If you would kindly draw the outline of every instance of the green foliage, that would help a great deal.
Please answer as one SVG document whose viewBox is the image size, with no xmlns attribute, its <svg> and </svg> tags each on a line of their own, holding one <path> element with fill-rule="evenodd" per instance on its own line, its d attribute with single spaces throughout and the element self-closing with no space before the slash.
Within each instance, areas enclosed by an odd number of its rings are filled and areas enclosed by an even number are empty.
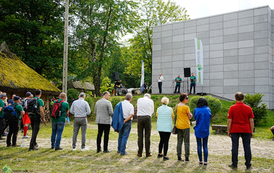
<svg viewBox="0 0 274 173">
<path fill-rule="evenodd" d="M 68 102 L 72 101 L 73 100 L 77 100 L 79 95 L 79 91 L 73 88 L 69 88 L 71 89 L 68 89 L 67 94 Z"/>
<path fill-rule="evenodd" d="M 91 97 L 87 97 L 86 96 L 85 101 L 87 101 L 90 107 L 91 113 L 91 114 L 87 116 L 93 118 L 94 117 L 94 113 L 95 105 L 96 102 L 93 101 L 95 100 Z"/>
<path fill-rule="evenodd" d="M 208 106 L 211 110 L 212 116 L 213 118 L 222 108 L 222 104 L 220 100 L 209 95 L 203 97 L 207 100 L 208 104 Z M 195 96 L 191 98 L 189 102 L 191 112 L 194 112 L 194 110 L 196 107 L 198 100 L 201 96 Z"/>
<path fill-rule="evenodd" d="M 111 80 L 107 77 L 105 77 L 102 82 L 100 92 L 103 93 L 105 91 L 109 91 L 111 94 L 111 92 L 114 88 L 114 84 L 111 84 Z"/>
<path fill-rule="evenodd" d="M 116 105 L 120 102 L 124 100 L 124 97 L 122 96 L 117 96 L 115 97 L 111 97 L 109 101 L 111 102 L 113 109 L 114 110 Z"/>
<path fill-rule="evenodd" d="M 253 111 L 254 117 L 254 121 L 255 125 L 258 125 L 260 123 L 265 123 L 266 121 L 265 122 L 267 115 L 267 105 L 265 103 L 261 103 L 264 95 L 260 93 L 254 94 L 252 94 L 246 93 L 245 98 L 243 102 L 251 107 Z"/>
<path fill-rule="evenodd" d="M 60 4 L 64 1 L 58 0 L 39 1 L 5 0 L 0 0 L 0 44 L 5 40 L 11 51 L 15 53 L 19 57 L 30 67 L 43 76 L 50 80 L 55 81 L 62 78 L 63 47 L 63 30 L 64 26 L 63 21 L 64 6 Z"/>
</svg>

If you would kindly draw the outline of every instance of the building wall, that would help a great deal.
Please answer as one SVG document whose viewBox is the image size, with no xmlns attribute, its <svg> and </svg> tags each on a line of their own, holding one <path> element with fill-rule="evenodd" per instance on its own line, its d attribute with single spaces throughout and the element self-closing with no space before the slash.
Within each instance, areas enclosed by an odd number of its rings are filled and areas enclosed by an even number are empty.
<svg viewBox="0 0 274 173">
<path fill-rule="evenodd" d="M 187 92 L 187 78 L 183 78 L 184 74 L 184 68 L 190 67 L 192 72 L 196 74 L 195 48 L 194 41 L 195 37 L 200 38 L 203 44 L 204 56 L 204 85 L 197 83 L 196 92 L 203 92 L 212 94 L 229 99 L 234 99 L 235 92 L 240 91 L 244 93 L 260 93 L 264 94 L 263 101 L 268 105 L 270 109 L 274 109 L 273 96 L 274 89 L 273 85 L 274 51 L 274 11 L 267 6 L 257 8 L 229 13 L 192 20 L 180 22 L 159 26 L 153 27 L 153 38 L 152 75 L 153 93 L 158 93 L 157 77 L 161 72 L 165 79 L 163 83 L 163 93 L 172 93 L 174 90 L 173 85 L 173 81 L 179 73 L 184 80 L 184 88 L 180 91 Z"/>
</svg>

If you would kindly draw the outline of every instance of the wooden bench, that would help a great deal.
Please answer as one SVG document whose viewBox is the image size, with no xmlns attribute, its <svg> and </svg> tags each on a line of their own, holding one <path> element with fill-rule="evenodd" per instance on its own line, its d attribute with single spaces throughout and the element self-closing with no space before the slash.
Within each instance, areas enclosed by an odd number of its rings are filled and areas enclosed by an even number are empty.
<svg viewBox="0 0 274 173">
<path fill-rule="evenodd" d="M 211 125 L 212 129 L 212 130 L 216 130 L 216 134 L 217 132 L 218 134 L 227 132 L 227 125 Z"/>
</svg>

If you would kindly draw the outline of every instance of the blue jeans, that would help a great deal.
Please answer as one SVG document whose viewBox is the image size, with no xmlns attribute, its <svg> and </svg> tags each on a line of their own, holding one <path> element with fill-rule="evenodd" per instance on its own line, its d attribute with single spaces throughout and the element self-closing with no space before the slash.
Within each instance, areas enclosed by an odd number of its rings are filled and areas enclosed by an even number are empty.
<svg viewBox="0 0 274 173">
<path fill-rule="evenodd" d="M 127 142 L 131 129 L 131 123 L 132 123 L 130 119 L 129 121 L 128 121 L 124 124 L 122 128 L 119 132 L 118 143 L 118 152 L 120 152 L 120 154 L 125 154 L 126 146 Z"/>
<path fill-rule="evenodd" d="M 251 133 L 231 133 L 232 147 L 232 163 L 234 167 L 237 167 L 238 161 L 238 153 L 239 141 L 239 137 L 241 136 L 244 149 L 245 161 L 246 159 L 245 165 L 248 167 L 252 166 L 251 165 L 251 149 L 250 145 L 251 137 Z"/>
<path fill-rule="evenodd" d="M 203 144 L 204 157 L 204 162 L 207 162 L 208 154 L 208 145 L 207 147 L 208 141 L 208 137 L 204 138 L 200 138 L 196 137 L 197 145 L 197 151 L 199 159 L 200 163 L 201 162 L 203 161 L 202 158 L 202 146 Z"/>
<path fill-rule="evenodd" d="M 59 148 L 60 147 L 60 143 L 62 136 L 63 131 L 65 124 L 65 122 L 52 122 L 52 130 L 51 143 L 51 147 Z"/>
</svg>

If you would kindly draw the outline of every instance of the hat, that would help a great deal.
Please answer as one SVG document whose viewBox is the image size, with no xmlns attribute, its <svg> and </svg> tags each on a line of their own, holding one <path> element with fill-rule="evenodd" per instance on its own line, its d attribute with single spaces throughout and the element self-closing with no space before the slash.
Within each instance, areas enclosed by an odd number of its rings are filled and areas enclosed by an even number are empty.
<svg viewBox="0 0 274 173">
<path fill-rule="evenodd" d="M 0 98 L 5 97 L 6 97 L 6 93 L 2 93 L 0 96 Z"/>
<path fill-rule="evenodd" d="M 26 92 L 26 97 L 28 97 L 33 93 L 30 92 Z"/>
<path fill-rule="evenodd" d="M 20 99 L 22 99 L 18 96 L 14 96 L 14 101 L 16 101 Z"/>
</svg>

